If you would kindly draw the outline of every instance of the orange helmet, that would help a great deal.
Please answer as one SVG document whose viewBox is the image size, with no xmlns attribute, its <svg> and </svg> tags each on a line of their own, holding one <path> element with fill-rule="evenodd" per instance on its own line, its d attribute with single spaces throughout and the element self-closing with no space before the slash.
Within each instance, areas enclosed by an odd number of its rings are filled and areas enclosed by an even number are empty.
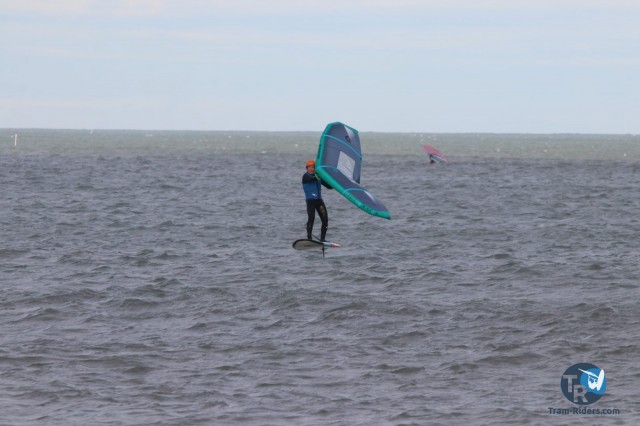
<svg viewBox="0 0 640 426">
<path fill-rule="evenodd" d="M 310 166 L 314 166 L 315 168 L 316 162 L 313 160 L 308 160 L 306 163 L 306 167 Z"/>
</svg>

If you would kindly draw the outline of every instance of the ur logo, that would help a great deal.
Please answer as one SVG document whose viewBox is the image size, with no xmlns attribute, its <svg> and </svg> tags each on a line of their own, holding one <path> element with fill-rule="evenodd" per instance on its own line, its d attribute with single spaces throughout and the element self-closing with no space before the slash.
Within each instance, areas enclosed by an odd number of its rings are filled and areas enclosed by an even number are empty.
<svg viewBox="0 0 640 426">
<path fill-rule="evenodd" d="M 589 405 L 599 400 L 605 392 L 606 388 L 606 378 L 604 370 L 601 369 L 592 364 L 586 363 L 579 363 L 573 365 L 566 370 L 561 379 L 561 389 L 566 398 L 571 402 L 580 405 Z"/>
</svg>

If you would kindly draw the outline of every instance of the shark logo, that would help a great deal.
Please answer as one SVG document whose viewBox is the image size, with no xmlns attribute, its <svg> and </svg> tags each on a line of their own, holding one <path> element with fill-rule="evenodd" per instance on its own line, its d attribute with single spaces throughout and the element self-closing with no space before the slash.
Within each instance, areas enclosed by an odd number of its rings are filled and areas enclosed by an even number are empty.
<svg viewBox="0 0 640 426">
<path fill-rule="evenodd" d="M 580 405 L 589 405 L 599 400 L 605 392 L 607 384 L 604 370 L 599 368 L 592 364 L 586 363 L 580 363 L 573 365 L 566 370 L 561 379 L 561 389 L 566 398 L 571 402 Z"/>
</svg>

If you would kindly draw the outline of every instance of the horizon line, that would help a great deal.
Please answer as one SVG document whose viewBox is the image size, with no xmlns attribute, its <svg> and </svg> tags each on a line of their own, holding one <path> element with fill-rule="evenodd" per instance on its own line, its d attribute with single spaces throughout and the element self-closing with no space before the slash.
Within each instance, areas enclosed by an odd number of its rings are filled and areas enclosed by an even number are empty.
<svg viewBox="0 0 640 426">
<path fill-rule="evenodd" d="M 0 127 L 0 131 L 85 131 L 89 132 L 100 131 L 108 132 L 113 131 L 154 132 L 217 132 L 240 133 L 322 133 L 323 130 L 248 130 L 226 129 L 169 129 L 137 128 L 91 128 L 87 127 L 83 128 L 59 127 Z M 627 132 L 623 133 L 599 132 L 572 132 L 568 131 L 560 132 L 539 132 L 489 131 L 390 131 L 368 130 L 357 130 L 362 133 L 400 134 L 465 135 L 582 135 L 619 136 L 630 136 L 635 137 L 640 136 L 640 133 Z"/>
</svg>

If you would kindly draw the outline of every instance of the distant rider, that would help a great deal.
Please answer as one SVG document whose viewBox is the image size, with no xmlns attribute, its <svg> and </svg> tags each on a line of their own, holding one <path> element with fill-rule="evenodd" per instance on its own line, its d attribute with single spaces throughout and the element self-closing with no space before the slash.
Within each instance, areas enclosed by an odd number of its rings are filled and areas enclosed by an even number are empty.
<svg viewBox="0 0 640 426">
<path fill-rule="evenodd" d="M 325 241 L 328 225 L 328 215 L 326 207 L 321 196 L 321 185 L 329 189 L 334 189 L 321 180 L 315 173 L 315 167 L 316 163 L 313 159 L 306 162 L 306 172 L 302 178 L 302 184 L 305 195 L 307 208 L 308 220 L 306 225 L 307 235 L 307 239 L 311 240 L 316 210 L 321 220 L 321 233 L 320 240 Z"/>
</svg>

